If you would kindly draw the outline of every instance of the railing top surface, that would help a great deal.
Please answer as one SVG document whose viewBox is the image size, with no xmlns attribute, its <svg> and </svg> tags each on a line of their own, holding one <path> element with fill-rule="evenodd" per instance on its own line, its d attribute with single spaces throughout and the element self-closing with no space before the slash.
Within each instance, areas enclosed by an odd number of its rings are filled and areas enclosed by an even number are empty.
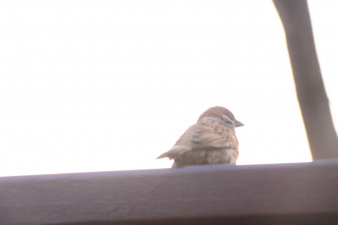
<svg viewBox="0 0 338 225">
<path fill-rule="evenodd" d="M 230 222 L 234 224 L 247 218 L 260 224 L 269 221 L 277 222 L 292 218 L 298 221 L 301 216 L 303 222 L 310 218 L 312 223 L 320 218 L 331 219 L 338 219 L 338 161 L 324 161 L 322 162 L 287 164 L 235 166 L 210 166 L 190 167 L 179 169 L 169 169 L 83 173 L 6 177 L 0 178 L 0 224 L 97 224 L 101 223 L 106 224 L 132 223 L 139 224 L 165 224 L 169 221 L 173 224 L 179 224 L 188 221 L 201 224 L 211 222 L 218 223 Z"/>
</svg>

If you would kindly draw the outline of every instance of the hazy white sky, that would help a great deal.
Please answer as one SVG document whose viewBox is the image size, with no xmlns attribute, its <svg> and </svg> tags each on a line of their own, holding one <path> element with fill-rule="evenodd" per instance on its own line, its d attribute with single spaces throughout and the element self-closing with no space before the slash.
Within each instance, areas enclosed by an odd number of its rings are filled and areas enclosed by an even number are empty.
<svg viewBox="0 0 338 225">
<path fill-rule="evenodd" d="M 311 159 L 297 100 L 282 27 L 279 18 L 271 1 L 255 0 L 144 0 L 30 1 L 0 1 L 0 176 L 91 171 L 161 168 L 169 167 L 171 163 L 168 159 L 156 160 L 157 156 L 170 148 L 184 131 L 197 120 L 198 116 L 209 107 L 219 105 L 229 108 L 246 126 L 236 130 L 240 145 L 238 164 L 305 162 Z M 321 66 L 334 117 L 338 122 L 338 77 L 338 2 L 333 0 L 310 0 L 309 4 Z"/>
</svg>

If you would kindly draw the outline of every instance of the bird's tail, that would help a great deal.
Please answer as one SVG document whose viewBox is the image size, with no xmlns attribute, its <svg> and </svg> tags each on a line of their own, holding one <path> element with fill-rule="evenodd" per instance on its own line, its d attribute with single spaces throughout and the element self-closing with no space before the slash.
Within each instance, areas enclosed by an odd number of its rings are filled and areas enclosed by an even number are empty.
<svg viewBox="0 0 338 225">
<path fill-rule="evenodd" d="M 155 159 L 159 159 L 163 158 L 168 157 L 167 153 L 168 155 L 168 152 L 166 152 L 162 154 Z"/>
<path fill-rule="evenodd" d="M 170 159 L 173 159 L 182 154 L 193 149 L 190 148 L 192 147 L 179 145 L 178 146 L 174 146 L 173 148 L 157 157 L 157 159 L 159 159 L 167 157 Z"/>
</svg>

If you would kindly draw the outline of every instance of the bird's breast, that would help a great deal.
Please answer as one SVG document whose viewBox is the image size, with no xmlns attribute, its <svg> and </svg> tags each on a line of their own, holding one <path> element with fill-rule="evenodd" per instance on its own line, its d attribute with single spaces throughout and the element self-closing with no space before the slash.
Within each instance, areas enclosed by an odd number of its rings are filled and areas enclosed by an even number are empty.
<svg viewBox="0 0 338 225">
<path fill-rule="evenodd" d="M 175 162 L 179 167 L 193 165 L 206 165 L 227 164 L 235 164 L 238 156 L 238 150 L 236 149 L 200 149 L 198 150 L 190 151 L 183 154 L 179 157 L 175 158 Z"/>
</svg>

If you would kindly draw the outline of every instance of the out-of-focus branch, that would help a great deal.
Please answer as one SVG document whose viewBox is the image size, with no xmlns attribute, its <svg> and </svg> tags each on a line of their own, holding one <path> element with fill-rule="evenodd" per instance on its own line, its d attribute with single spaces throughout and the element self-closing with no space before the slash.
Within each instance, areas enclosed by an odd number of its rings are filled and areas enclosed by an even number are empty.
<svg viewBox="0 0 338 225">
<path fill-rule="evenodd" d="M 306 129 L 308 139 L 312 154 L 314 160 L 338 159 L 338 140 L 336 132 L 334 128 L 329 105 L 329 101 L 326 94 L 323 82 L 319 64 L 316 53 L 309 12 L 306 0 L 273 0 L 273 1 L 282 21 L 286 35 L 287 43 L 298 99 L 302 113 L 303 119 Z"/>
</svg>

